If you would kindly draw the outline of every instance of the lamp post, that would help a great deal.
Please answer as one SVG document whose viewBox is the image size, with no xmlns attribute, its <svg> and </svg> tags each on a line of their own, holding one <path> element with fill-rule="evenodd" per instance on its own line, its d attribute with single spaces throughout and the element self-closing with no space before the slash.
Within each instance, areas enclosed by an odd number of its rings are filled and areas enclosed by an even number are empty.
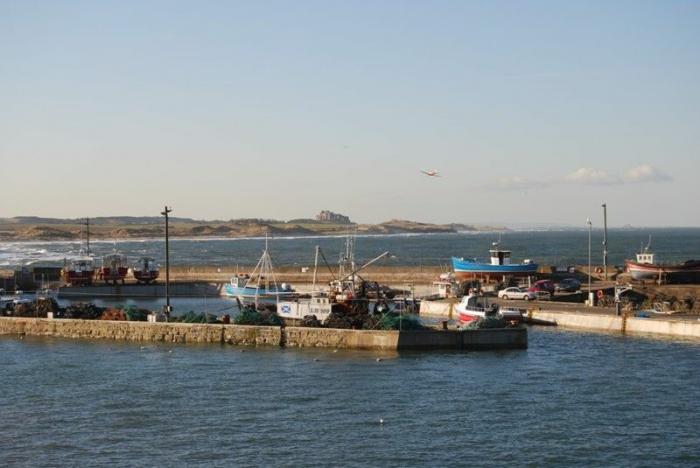
<svg viewBox="0 0 700 468">
<path fill-rule="evenodd" d="M 603 262 L 604 278 L 607 282 L 608 278 L 608 271 L 607 267 L 608 259 L 608 252 L 607 229 L 607 207 L 606 203 L 602 203 L 603 213 L 604 230 L 603 245 Z"/>
<path fill-rule="evenodd" d="M 590 219 L 587 219 L 588 231 L 588 298 L 589 306 L 593 306 L 593 297 L 591 289 L 591 250 L 592 228 L 592 223 Z"/>
<path fill-rule="evenodd" d="M 169 289 L 170 285 L 169 276 L 169 214 L 173 210 L 166 205 L 163 212 L 161 212 L 161 215 L 165 216 L 165 240 L 166 274 L 165 294 L 166 296 L 166 304 L 164 308 L 164 313 L 166 317 L 166 321 L 169 321 L 170 315 L 172 308 L 170 304 L 170 293 Z"/>
</svg>

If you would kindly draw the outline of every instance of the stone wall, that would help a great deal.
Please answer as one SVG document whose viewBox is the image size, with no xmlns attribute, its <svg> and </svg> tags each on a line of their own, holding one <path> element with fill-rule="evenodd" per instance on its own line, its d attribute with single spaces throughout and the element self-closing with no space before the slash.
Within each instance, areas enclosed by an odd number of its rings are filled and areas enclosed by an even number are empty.
<svg viewBox="0 0 700 468">
<path fill-rule="evenodd" d="M 18 318 L 2 317 L 0 321 L 0 335 L 24 335 L 72 338 L 109 339 L 114 340 L 189 343 L 227 343 L 237 345 L 279 345 L 281 338 L 280 327 L 247 326 L 208 324 L 160 323 L 91 320 Z"/>
<path fill-rule="evenodd" d="M 398 349 L 399 331 L 358 330 L 313 328 L 298 327 L 285 327 L 285 345 L 289 347 L 319 347 L 342 348 L 365 349 L 389 349 L 394 350 Z"/>
<path fill-rule="evenodd" d="M 116 321 L 0 317 L 0 335 L 18 335 L 47 336 L 77 339 L 108 339 L 115 340 L 178 343 L 212 343 L 238 345 L 339 348 L 392 350 L 413 349 L 519 349 L 527 347 L 527 330 L 523 328 L 492 330 L 470 330 L 464 331 L 446 330 L 394 331 L 330 329 L 319 328 L 256 326 L 209 324 L 160 323 Z"/>
</svg>

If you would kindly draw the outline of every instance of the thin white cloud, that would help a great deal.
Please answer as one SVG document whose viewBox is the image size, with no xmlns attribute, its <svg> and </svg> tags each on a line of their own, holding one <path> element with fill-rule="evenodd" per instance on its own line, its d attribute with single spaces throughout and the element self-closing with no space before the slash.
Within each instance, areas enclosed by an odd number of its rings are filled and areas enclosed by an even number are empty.
<svg viewBox="0 0 700 468">
<path fill-rule="evenodd" d="M 610 174 L 602 170 L 590 168 L 580 168 L 565 177 L 566 181 L 588 185 L 612 185 L 620 182 L 620 178 Z"/>
<path fill-rule="evenodd" d="M 603 170 L 592 168 L 582 167 L 563 177 L 547 181 L 543 180 L 533 180 L 517 176 L 500 178 L 491 188 L 496 190 L 513 191 L 524 191 L 534 189 L 540 189 L 564 183 L 572 184 L 602 186 L 607 185 L 617 185 L 637 183 L 655 183 L 673 181 L 672 176 L 648 164 L 642 164 L 626 171 L 623 175 L 611 174 Z"/>
<path fill-rule="evenodd" d="M 517 176 L 510 177 L 504 177 L 499 179 L 497 183 L 498 189 L 503 190 L 521 191 L 530 189 L 535 188 L 541 188 L 543 184 L 538 182 L 536 182 Z"/>
<path fill-rule="evenodd" d="M 668 174 L 648 164 L 642 164 L 642 165 L 629 169 L 625 174 L 623 178 L 625 182 L 633 183 L 652 182 L 667 182 L 674 179 Z"/>
</svg>

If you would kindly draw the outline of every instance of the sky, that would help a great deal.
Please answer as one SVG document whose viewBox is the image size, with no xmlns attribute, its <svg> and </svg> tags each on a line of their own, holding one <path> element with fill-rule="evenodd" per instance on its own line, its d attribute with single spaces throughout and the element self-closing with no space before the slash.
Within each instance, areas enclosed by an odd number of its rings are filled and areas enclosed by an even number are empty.
<svg viewBox="0 0 700 468">
<path fill-rule="evenodd" d="M 688 1 L 246 1 L 0 1 L 0 217 L 27 215 L 65 217 L 159 214 L 164 204 L 173 205 L 173 215 L 206 219 L 311 217 L 324 208 L 343 213 L 358 222 L 379 222 L 395 218 L 432 222 L 585 225 L 587 218 L 602 223 L 601 203 L 606 202 L 611 226 L 700 226 L 700 2 Z M 421 174 L 425 169 L 439 170 L 440 179 Z"/>
</svg>

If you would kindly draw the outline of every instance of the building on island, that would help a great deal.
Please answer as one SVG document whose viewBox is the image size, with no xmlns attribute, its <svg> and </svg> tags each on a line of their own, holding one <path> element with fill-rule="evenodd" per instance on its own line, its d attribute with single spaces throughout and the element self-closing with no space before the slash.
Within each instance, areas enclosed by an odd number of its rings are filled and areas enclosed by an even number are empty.
<svg viewBox="0 0 700 468">
<path fill-rule="evenodd" d="M 316 221 L 328 222 L 332 222 L 342 224 L 351 224 L 351 221 L 349 217 L 344 215 L 332 212 L 333 211 L 323 210 L 316 217 Z"/>
</svg>

